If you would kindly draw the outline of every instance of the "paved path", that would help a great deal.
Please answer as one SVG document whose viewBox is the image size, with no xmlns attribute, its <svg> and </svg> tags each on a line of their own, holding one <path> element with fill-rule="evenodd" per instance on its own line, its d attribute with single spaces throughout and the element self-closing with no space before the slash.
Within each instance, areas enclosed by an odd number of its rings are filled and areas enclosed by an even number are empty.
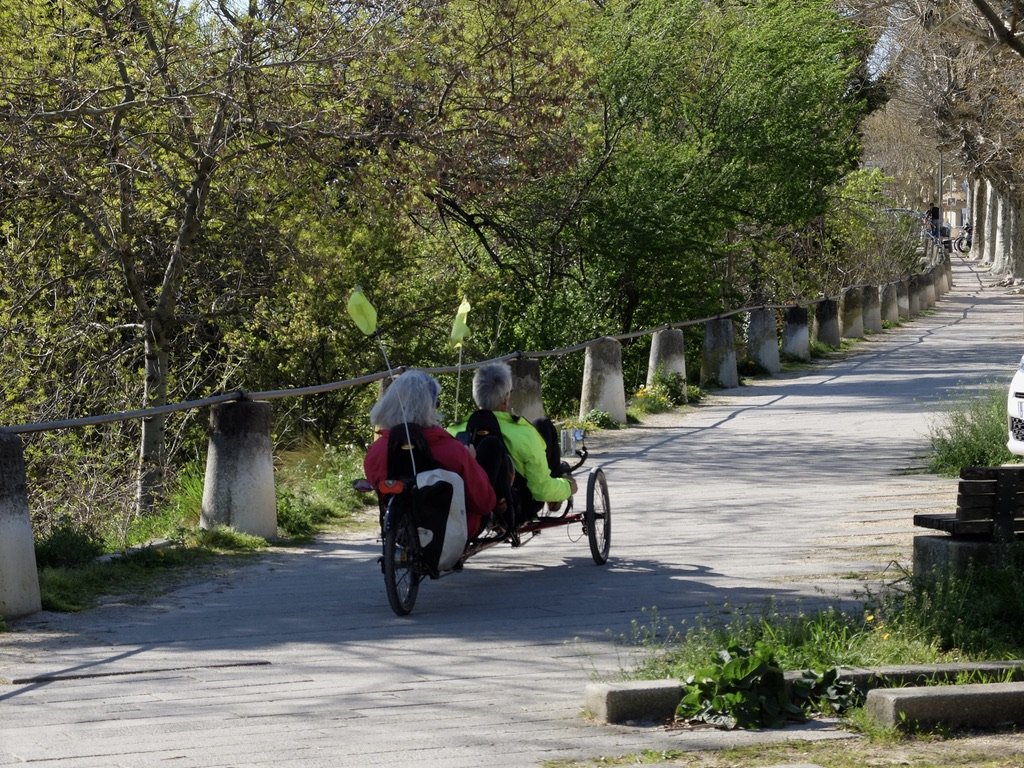
<svg viewBox="0 0 1024 768">
<path fill-rule="evenodd" d="M 763 734 L 679 733 L 591 724 L 580 716 L 583 688 L 592 677 L 613 675 L 629 662 L 629 648 L 613 640 L 647 621 L 651 607 L 675 625 L 726 605 L 754 612 L 769 598 L 808 605 L 847 600 L 866 584 L 856 574 L 882 575 L 892 561 L 909 568 L 913 512 L 952 509 L 956 482 L 912 472 L 923 463 L 930 421 L 949 400 L 990 380 L 1006 386 L 1022 351 L 1020 298 L 991 287 L 967 265 L 957 265 L 955 287 L 933 314 L 865 341 L 856 354 L 828 366 L 722 392 L 699 409 L 593 439 L 594 459 L 606 467 L 614 511 L 612 558 L 606 567 L 593 566 L 585 540 L 569 541 L 564 529 L 552 530 L 521 550 L 497 549 L 479 556 L 460 574 L 423 585 L 415 614 L 400 620 L 387 607 L 373 536 L 330 537 L 304 549 L 275 550 L 253 565 L 227 569 L 142 605 L 109 604 L 80 615 L 37 614 L 0 635 L 0 765 L 126 766 L 373 766 L 415 762 L 419 767 L 534 766 L 545 760 L 624 754 L 650 748 L 687 749 L 793 736 L 794 731 Z M 805 738 L 840 738 L 843 734 L 817 724 L 795 730 Z"/>
</svg>

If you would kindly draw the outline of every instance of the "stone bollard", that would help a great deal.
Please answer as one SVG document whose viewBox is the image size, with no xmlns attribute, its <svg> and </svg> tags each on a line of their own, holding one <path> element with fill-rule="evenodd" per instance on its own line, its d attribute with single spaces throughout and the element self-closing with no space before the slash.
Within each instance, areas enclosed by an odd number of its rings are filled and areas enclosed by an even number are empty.
<svg viewBox="0 0 1024 768">
<path fill-rule="evenodd" d="M 841 294 L 840 303 L 841 309 L 842 329 L 841 334 L 842 338 L 863 338 L 865 334 L 863 298 L 863 289 L 858 286 L 845 288 Z"/>
<path fill-rule="evenodd" d="M 774 310 L 761 308 L 750 312 L 747 333 L 747 354 L 749 358 L 770 374 L 778 373 L 781 369 L 780 363 L 777 324 Z"/>
<path fill-rule="evenodd" d="M 270 425 L 272 408 L 268 402 L 242 401 L 211 406 L 209 444 L 202 503 L 201 526 L 204 530 L 226 525 L 237 531 L 269 539 L 277 537 L 277 520 Z"/>
<path fill-rule="evenodd" d="M 919 316 L 922 310 L 921 300 L 922 298 L 922 287 L 918 275 L 911 275 L 908 280 L 908 307 L 909 317 L 913 318 Z"/>
<path fill-rule="evenodd" d="M 22 443 L 19 435 L 0 432 L 0 617 L 13 618 L 41 611 L 41 600 L 26 486 L 26 473 Z"/>
<path fill-rule="evenodd" d="M 900 319 L 908 319 L 911 317 L 910 310 L 910 285 L 911 281 L 908 277 L 896 282 L 897 290 L 897 302 L 898 314 Z"/>
<path fill-rule="evenodd" d="M 810 345 L 810 336 L 809 315 L 807 309 L 802 307 L 789 307 L 784 310 L 783 315 L 784 322 L 783 326 L 782 345 L 781 353 L 786 357 L 798 360 L 807 361 L 811 360 Z"/>
<path fill-rule="evenodd" d="M 944 263 L 944 267 L 946 275 L 946 280 L 947 290 L 951 290 L 954 284 L 953 277 L 953 272 L 952 268 L 951 259 L 947 258 Z"/>
<path fill-rule="evenodd" d="M 918 294 L 918 315 L 928 309 L 928 292 L 925 288 L 925 274 L 913 274 L 913 285 L 915 289 L 915 293 Z"/>
<path fill-rule="evenodd" d="M 683 330 L 679 329 L 663 329 L 654 333 L 652 338 L 646 384 L 649 388 L 654 385 L 658 375 L 671 377 L 678 376 L 685 385 L 686 378 L 685 341 Z"/>
<path fill-rule="evenodd" d="M 701 372 L 701 386 L 716 386 L 725 388 L 738 387 L 739 382 L 733 325 L 731 319 L 714 319 L 706 322 Z"/>
<path fill-rule="evenodd" d="M 888 323 L 895 325 L 899 323 L 898 287 L 897 283 L 888 283 L 881 287 L 880 296 L 880 309 L 881 319 L 883 323 Z"/>
<path fill-rule="evenodd" d="M 930 308 L 936 306 L 938 296 L 936 288 L 936 268 L 933 267 L 925 272 L 923 276 L 924 300 L 923 307 Z"/>
<path fill-rule="evenodd" d="M 946 283 L 946 275 L 945 264 L 949 257 L 945 255 L 942 260 L 933 267 L 933 271 L 936 300 L 940 299 L 944 294 L 948 292 L 948 287 Z"/>
<path fill-rule="evenodd" d="M 883 329 L 880 296 L 879 288 L 875 286 L 865 286 L 863 289 L 863 324 L 865 333 L 880 333 Z"/>
<path fill-rule="evenodd" d="M 826 298 L 817 302 L 814 316 L 815 324 L 815 338 L 820 343 L 835 348 L 841 347 L 841 339 L 839 321 L 839 308 L 838 301 Z"/>
<path fill-rule="evenodd" d="M 605 411 L 615 422 L 623 423 L 627 421 L 621 350 L 621 344 L 608 336 L 596 340 L 587 347 L 584 368 L 580 410 L 580 419 L 584 418 L 591 410 Z"/>
<path fill-rule="evenodd" d="M 509 409 L 514 413 L 532 422 L 545 415 L 541 393 L 540 372 L 540 361 L 532 359 L 519 358 L 508 361 L 511 369 L 513 386 L 509 401 Z"/>
</svg>

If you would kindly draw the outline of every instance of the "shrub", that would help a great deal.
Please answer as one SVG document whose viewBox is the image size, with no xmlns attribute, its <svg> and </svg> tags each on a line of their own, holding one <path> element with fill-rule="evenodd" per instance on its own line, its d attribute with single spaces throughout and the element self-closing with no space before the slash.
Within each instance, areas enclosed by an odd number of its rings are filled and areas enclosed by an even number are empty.
<svg viewBox="0 0 1024 768">
<path fill-rule="evenodd" d="M 656 385 L 650 387 L 642 386 L 632 396 L 629 403 L 630 407 L 640 413 L 662 413 L 672 409 L 673 404 L 666 392 Z"/>
<path fill-rule="evenodd" d="M 50 531 L 35 543 L 35 554 L 38 568 L 69 568 L 83 565 L 90 562 L 103 553 L 104 547 L 101 538 L 90 526 L 65 517 L 52 527 Z"/>
<path fill-rule="evenodd" d="M 1003 548 L 997 553 L 996 561 L 988 564 L 975 563 L 960 573 L 937 572 L 914 579 L 908 593 L 894 595 L 887 610 L 890 624 L 903 628 L 905 633 L 915 632 L 935 639 L 939 648 L 995 657 L 1020 655 L 1024 649 L 1024 625 L 1020 618 L 1024 613 L 1024 544 L 1017 542 Z"/>
<path fill-rule="evenodd" d="M 958 474 L 962 467 L 999 465 L 1016 459 L 1006 448 L 1007 433 L 1006 388 L 991 385 L 980 396 L 968 396 L 955 401 L 945 415 L 931 429 L 930 435 L 932 451 L 929 467 L 930 471 L 942 474 Z"/>
<path fill-rule="evenodd" d="M 677 715 L 683 719 L 699 721 L 728 728 L 779 727 L 789 720 L 802 718 L 802 711 L 787 700 L 784 675 L 770 651 L 764 644 L 758 644 L 752 649 L 734 645 L 717 653 L 709 666 L 703 668 L 685 680 L 683 697 L 677 709 Z"/>
<path fill-rule="evenodd" d="M 668 373 L 662 368 L 658 368 L 653 379 L 653 386 L 663 393 L 674 407 L 686 404 L 690 399 L 689 394 L 691 387 L 699 392 L 699 387 L 687 384 L 685 377 L 678 373 Z"/>
<path fill-rule="evenodd" d="M 589 431 L 597 429 L 618 429 L 621 425 L 606 412 L 601 410 L 593 409 L 583 416 L 578 425 Z"/>
</svg>

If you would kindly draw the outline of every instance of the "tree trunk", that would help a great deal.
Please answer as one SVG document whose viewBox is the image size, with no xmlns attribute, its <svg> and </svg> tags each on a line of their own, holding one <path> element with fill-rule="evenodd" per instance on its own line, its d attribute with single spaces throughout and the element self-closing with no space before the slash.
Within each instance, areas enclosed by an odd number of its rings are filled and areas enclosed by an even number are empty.
<svg viewBox="0 0 1024 768">
<path fill-rule="evenodd" d="M 999 227 L 1001 196 L 996 185 L 990 180 L 989 187 L 988 215 L 986 219 L 986 248 L 984 256 L 984 261 L 989 264 L 993 264 L 998 259 L 999 241 Z"/>
<path fill-rule="evenodd" d="M 164 497 L 165 488 L 166 452 L 165 427 L 166 415 L 143 418 L 142 426 L 137 494 L 137 507 L 140 515 L 154 513 Z M 164 324 L 160 319 L 148 318 L 144 324 L 145 372 L 143 408 L 167 404 L 168 343 Z"/>
<path fill-rule="evenodd" d="M 1011 214 L 1011 223 L 1009 239 L 1007 243 L 1009 272 L 1012 278 L 1017 279 L 1024 277 L 1024 209 L 1020 196 L 1013 194 L 1007 198 Z"/>
<path fill-rule="evenodd" d="M 1011 272 L 1011 235 L 1013 223 L 1012 218 L 1012 202 L 1003 188 L 999 188 L 999 202 L 996 231 L 995 249 L 991 271 L 996 274 L 1002 275 Z"/>
<path fill-rule="evenodd" d="M 985 221 L 988 214 L 988 182 L 983 178 L 975 178 L 971 188 L 971 198 L 968 222 L 973 227 L 971 253 L 978 255 L 983 255 L 986 240 L 985 235 Z"/>
</svg>

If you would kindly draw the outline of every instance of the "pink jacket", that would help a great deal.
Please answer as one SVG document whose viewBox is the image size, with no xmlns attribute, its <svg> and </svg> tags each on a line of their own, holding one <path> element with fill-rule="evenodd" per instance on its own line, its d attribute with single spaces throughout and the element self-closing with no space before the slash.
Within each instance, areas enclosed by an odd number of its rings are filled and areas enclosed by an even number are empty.
<svg viewBox="0 0 1024 768">
<path fill-rule="evenodd" d="M 426 427 L 423 431 L 433 458 L 439 467 L 455 472 L 463 478 L 465 488 L 468 532 L 470 537 L 476 536 L 481 527 L 482 519 L 491 513 L 496 503 L 495 493 L 485 472 L 469 453 L 466 447 L 441 427 Z M 378 439 L 369 447 L 364 462 L 365 478 L 375 486 L 381 481 L 387 479 L 387 447 L 389 430 L 380 430 Z"/>
</svg>

